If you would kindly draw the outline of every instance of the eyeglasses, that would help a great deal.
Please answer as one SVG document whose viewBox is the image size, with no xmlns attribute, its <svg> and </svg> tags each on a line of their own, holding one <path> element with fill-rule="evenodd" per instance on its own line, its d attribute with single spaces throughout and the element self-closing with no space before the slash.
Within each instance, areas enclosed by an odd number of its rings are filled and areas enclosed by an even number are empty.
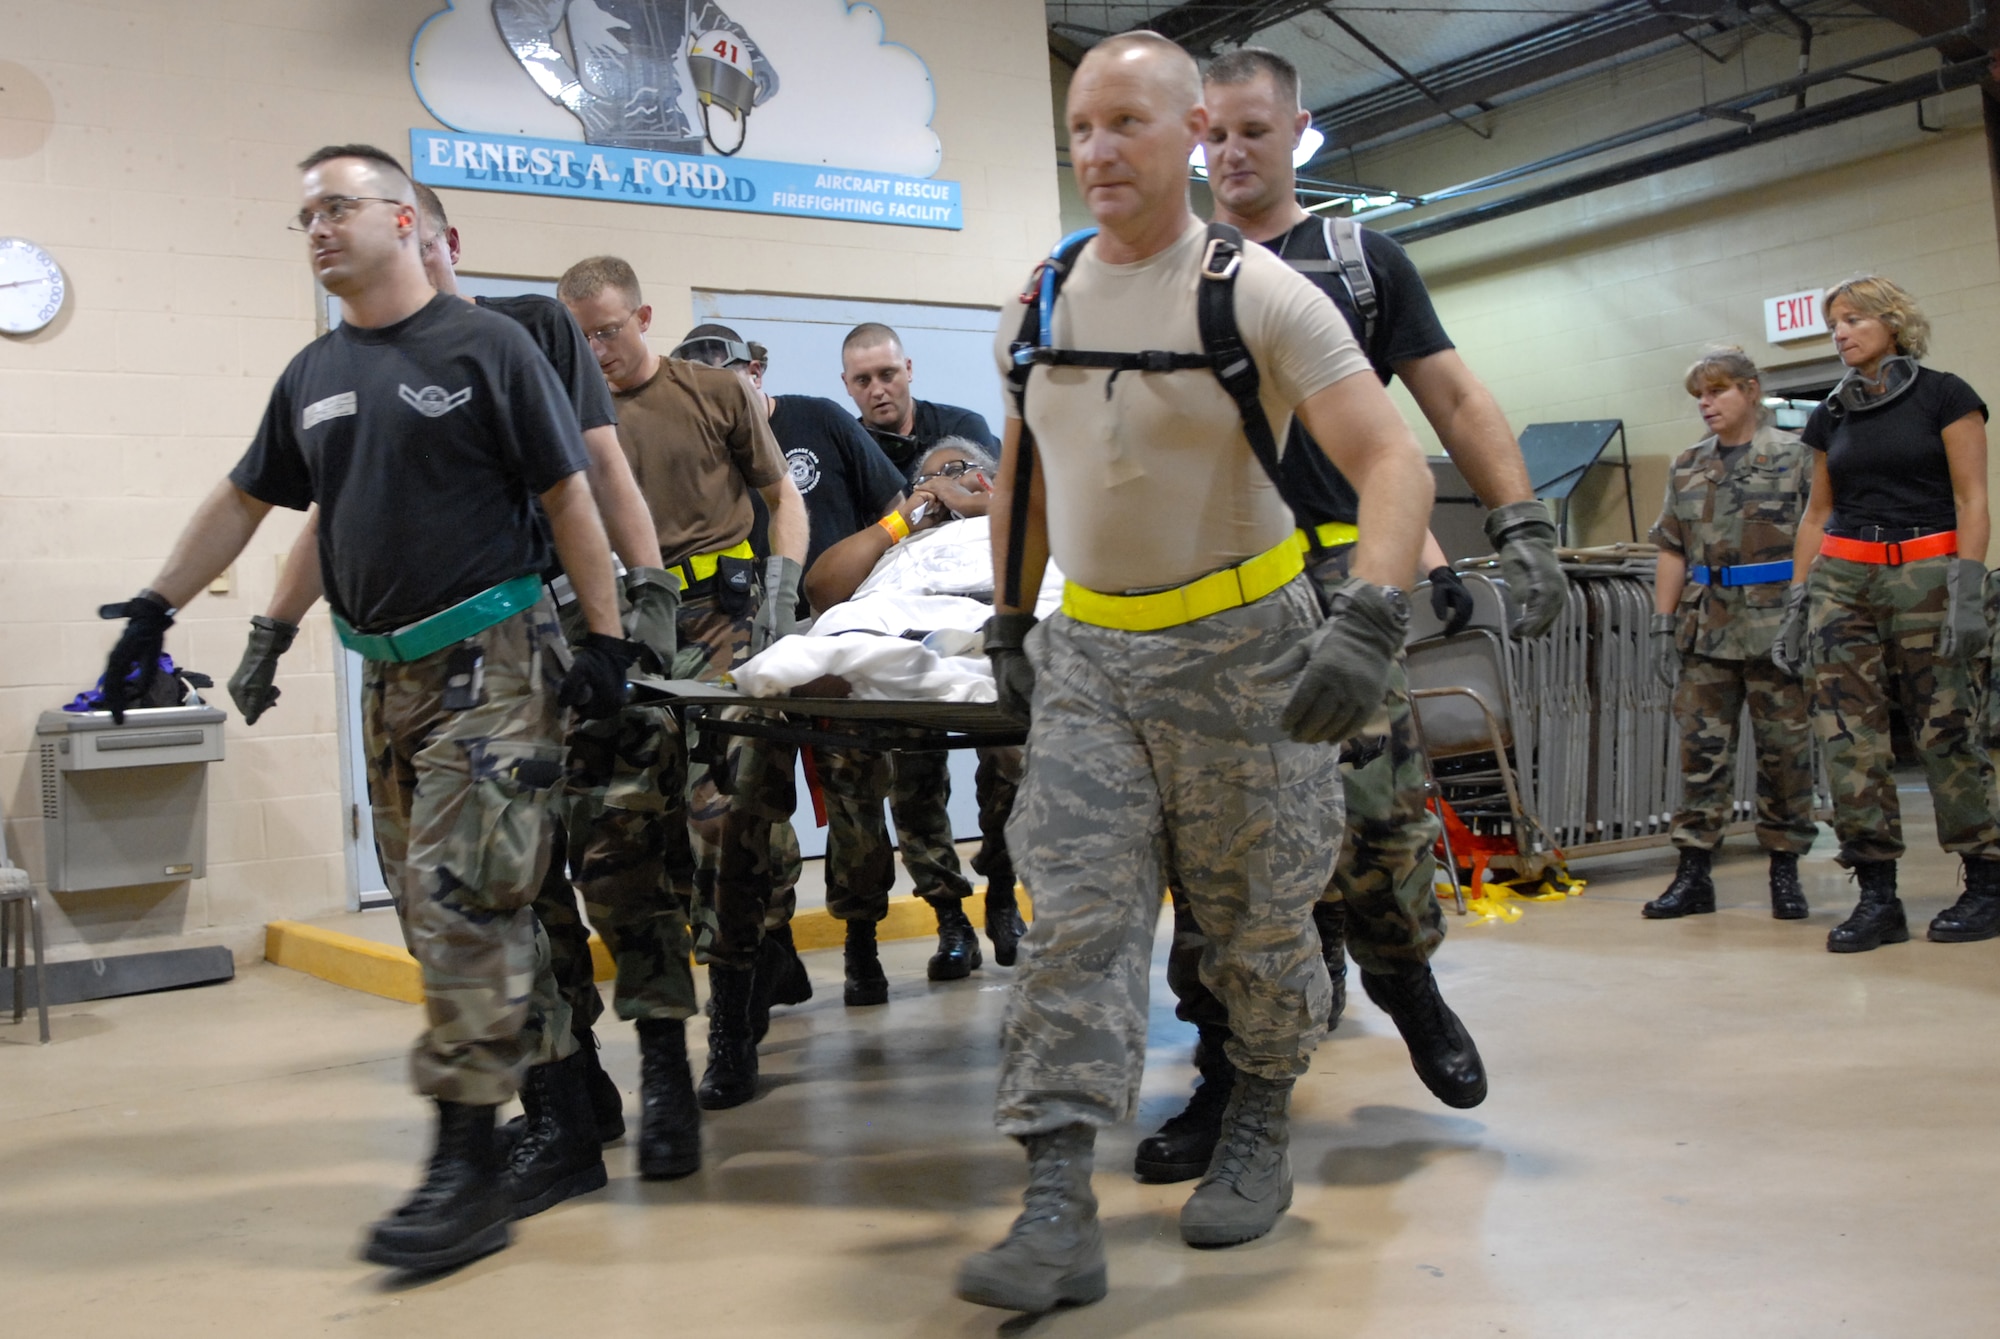
<svg viewBox="0 0 2000 1339">
<path fill-rule="evenodd" d="M 624 320 L 585 334 L 586 341 L 591 344 L 607 345 L 616 339 L 631 319 L 629 316 Z"/>
<path fill-rule="evenodd" d="M 316 222 L 322 219 L 332 225 L 341 225 L 355 213 L 362 204 L 369 202 L 381 202 L 408 208 L 405 202 L 384 197 L 357 197 L 331 196 L 325 198 L 318 208 L 302 208 L 287 225 L 293 231 L 310 232 Z"/>
<path fill-rule="evenodd" d="M 976 463 L 964 460 L 955 460 L 944 463 L 936 470 L 915 476 L 912 481 L 912 487 L 938 478 L 956 478 L 969 473 L 983 472 Z"/>
</svg>

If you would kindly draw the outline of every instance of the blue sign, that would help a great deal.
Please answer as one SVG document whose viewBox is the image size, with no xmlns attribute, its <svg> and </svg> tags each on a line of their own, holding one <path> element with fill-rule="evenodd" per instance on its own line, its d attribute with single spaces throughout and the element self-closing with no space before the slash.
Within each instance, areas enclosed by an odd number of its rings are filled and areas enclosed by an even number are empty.
<svg viewBox="0 0 2000 1339">
<path fill-rule="evenodd" d="M 959 183 L 874 172 L 696 155 L 665 154 L 579 142 L 453 131 L 411 130 L 411 160 L 416 180 L 431 186 L 605 200 L 957 230 L 963 227 Z"/>
</svg>

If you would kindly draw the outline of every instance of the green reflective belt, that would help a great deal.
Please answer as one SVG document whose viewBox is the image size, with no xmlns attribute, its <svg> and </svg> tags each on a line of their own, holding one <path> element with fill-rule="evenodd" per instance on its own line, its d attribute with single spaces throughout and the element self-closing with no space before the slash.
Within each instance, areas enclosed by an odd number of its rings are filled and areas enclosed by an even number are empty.
<svg viewBox="0 0 2000 1339">
<path fill-rule="evenodd" d="M 485 590 L 429 617 L 385 634 L 361 634 L 336 613 L 331 618 L 342 645 L 368 659 L 398 663 L 414 662 L 487 629 L 540 602 L 544 587 L 538 575 L 524 575 Z"/>
</svg>

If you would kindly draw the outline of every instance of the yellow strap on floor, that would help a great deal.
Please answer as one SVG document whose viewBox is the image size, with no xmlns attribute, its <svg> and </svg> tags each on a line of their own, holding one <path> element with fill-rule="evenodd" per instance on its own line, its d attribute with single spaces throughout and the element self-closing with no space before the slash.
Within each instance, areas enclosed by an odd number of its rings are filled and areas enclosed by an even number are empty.
<svg viewBox="0 0 2000 1339">
<path fill-rule="evenodd" d="M 1329 548 L 1349 546 L 1358 542 L 1358 527 L 1352 523 L 1328 522 L 1312 528 L 1312 534 L 1317 537 L 1321 546 Z M 1299 541 L 1310 549 L 1310 542 L 1304 529 L 1298 532 Z"/>
<path fill-rule="evenodd" d="M 1300 537 L 1295 531 L 1273 548 L 1242 563 L 1169 590 L 1141 595 L 1115 595 L 1093 591 L 1065 581 L 1062 608 L 1070 617 L 1095 626 L 1135 632 L 1153 631 L 1180 625 L 1253 602 L 1275 592 L 1304 571 Z"/>
<path fill-rule="evenodd" d="M 681 575 L 684 589 L 711 578 L 715 575 L 719 558 L 726 557 L 750 559 L 755 556 L 750 540 L 746 538 L 735 546 L 715 553 L 697 554 L 671 566 Z"/>
</svg>

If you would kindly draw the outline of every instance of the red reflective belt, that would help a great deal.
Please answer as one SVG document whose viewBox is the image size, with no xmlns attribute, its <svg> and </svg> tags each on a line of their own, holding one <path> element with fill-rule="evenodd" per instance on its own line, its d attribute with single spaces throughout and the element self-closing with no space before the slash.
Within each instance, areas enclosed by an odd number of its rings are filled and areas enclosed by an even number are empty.
<svg viewBox="0 0 2000 1339">
<path fill-rule="evenodd" d="M 1875 565 L 1899 566 L 1905 563 L 1934 557 L 1954 555 L 1958 552 L 1956 531 L 1939 532 L 1902 542 L 1874 543 L 1829 535 L 1824 535 L 1820 553 L 1826 556 Z"/>
</svg>

